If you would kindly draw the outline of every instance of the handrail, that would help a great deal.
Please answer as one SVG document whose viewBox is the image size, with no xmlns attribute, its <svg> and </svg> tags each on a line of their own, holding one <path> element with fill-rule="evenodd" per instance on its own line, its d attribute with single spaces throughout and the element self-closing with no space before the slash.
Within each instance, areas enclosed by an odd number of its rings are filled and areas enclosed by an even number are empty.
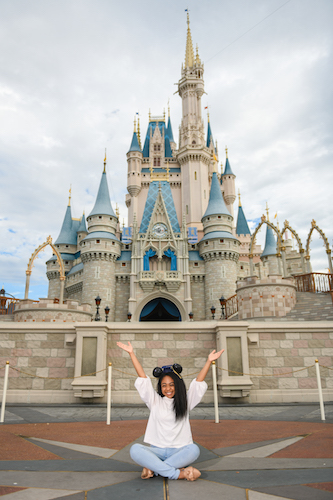
<svg viewBox="0 0 333 500">
<path fill-rule="evenodd" d="M 0 315 L 12 315 L 16 307 L 16 304 L 20 303 L 22 299 L 18 299 L 10 297 L 1 296 L 0 299 Z M 33 300 L 29 302 L 37 303 L 40 302 L 37 300 Z M 9 301 L 7 305 L 7 300 Z"/>
<path fill-rule="evenodd" d="M 309 274 L 295 275 L 293 277 L 295 281 L 296 290 L 300 292 L 325 293 L 333 292 L 333 274 L 323 273 L 307 273 Z"/>
<path fill-rule="evenodd" d="M 234 294 L 234 295 L 225 300 L 225 311 L 224 316 L 226 320 L 238 312 L 238 303 L 237 294 Z"/>
</svg>

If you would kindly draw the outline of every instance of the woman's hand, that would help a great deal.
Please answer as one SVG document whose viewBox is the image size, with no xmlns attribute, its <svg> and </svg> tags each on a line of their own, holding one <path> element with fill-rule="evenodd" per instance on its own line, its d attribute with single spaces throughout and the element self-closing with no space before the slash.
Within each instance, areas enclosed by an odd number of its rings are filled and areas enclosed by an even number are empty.
<svg viewBox="0 0 333 500">
<path fill-rule="evenodd" d="M 130 354 L 133 353 L 133 348 L 130 342 L 128 340 L 128 345 L 124 344 L 120 342 L 117 342 L 117 346 L 119 347 Z"/>
<path fill-rule="evenodd" d="M 224 351 L 224 349 L 220 350 L 222 351 L 216 352 L 216 350 L 214 350 L 209 354 L 208 359 L 210 362 L 214 361 L 219 358 Z"/>
</svg>

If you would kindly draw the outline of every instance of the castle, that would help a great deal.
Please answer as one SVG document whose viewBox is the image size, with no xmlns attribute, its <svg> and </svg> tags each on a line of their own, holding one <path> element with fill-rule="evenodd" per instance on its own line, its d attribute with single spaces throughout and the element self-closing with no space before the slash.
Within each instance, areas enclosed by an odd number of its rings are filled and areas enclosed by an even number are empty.
<svg viewBox="0 0 333 500">
<path fill-rule="evenodd" d="M 201 99 L 204 92 L 204 67 L 197 50 L 194 54 L 188 16 L 185 59 L 178 84 L 178 92 L 182 102 L 182 118 L 179 130 L 178 149 L 174 139 L 169 110 L 167 122 L 165 116 L 149 116 L 149 123 L 143 144 L 135 120 L 133 136 L 127 156 L 127 186 L 128 228 L 121 228 L 110 200 L 106 171 L 106 159 L 94 208 L 87 218 L 73 219 L 69 202 L 60 233 L 54 244 L 61 254 L 65 267 L 66 277 L 64 298 L 77 300 L 81 303 L 94 304 L 95 296 L 100 296 L 104 305 L 110 308 L 109 321 L 127 321 L 128 314 L 135 321 L 164 320 L 187 320 L 192 312 L 195 320 L 211 319 L 211 306 L 218 307 L 221 293 L 226 300 L 236 293 L 236 280 L 250 275 L 249 254 L 251 235 L 240 201 L 236 220 L 233 205 L 236 199 L 235 178 L 227 154 L 223 173 L 217 173 L 218 152 L 208 115 L 208 128 L 205 136 Z M 276 244 L 272 230 L 268 225 L 264 252 L 257 244 L 251 251 L 260 278 L 269 274 L 279 274 Z M 49 280 L 48 298 L 58 298 L 60 293 L 60 283 L 56 255 L 47 262 L 47 276 Z M 290 239 L 286 244 L 289 263 L 289 275 L 302 272 L 300 255 L 293 251 Z"/>
</svg>

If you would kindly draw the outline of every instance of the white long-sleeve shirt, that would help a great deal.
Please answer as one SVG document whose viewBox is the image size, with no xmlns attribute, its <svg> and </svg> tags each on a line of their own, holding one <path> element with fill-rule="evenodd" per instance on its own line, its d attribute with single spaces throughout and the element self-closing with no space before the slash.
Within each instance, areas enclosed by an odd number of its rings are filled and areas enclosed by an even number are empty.
<svg viewBox="0 0 333 500">
<path fill-rule="evenodd" d="M 135 382 L 135 386 L 138 391 L 141 398 L 150 410 L 150 414 L 144 438 L 144 442 L 162 448 L 179 448 L 193 443 L 189 419 L 189 411 L 197 405 L 201 400 L 207 389 L 207 385 L 205 381 L 200 382 L 193 380 L 190 385 L 187 395 L 188 412 L 183 419 L 177 420 L 174 409 L 174 398 L 162 397 L 154 390 L 150 377 L 143 378 L 138 377 Z"/>
</svg>

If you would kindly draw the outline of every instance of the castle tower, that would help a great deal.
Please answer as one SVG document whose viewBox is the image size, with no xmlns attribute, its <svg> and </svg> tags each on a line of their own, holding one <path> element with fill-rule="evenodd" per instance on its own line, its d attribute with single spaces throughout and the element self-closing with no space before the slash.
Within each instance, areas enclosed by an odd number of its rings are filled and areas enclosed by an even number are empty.
<svg viewBox="0 0 333 500">
<path fill-rule="evenodd" d="M 207 207 L 209 188 L 209 168 L 211 161 L 211 154 L 205 144 L 204 135 L 204 126 L 202 118 L 201 103 L 201 98 L 204 92 L 204 82 L 203 78 L 204 68 L 198 54 L 194 57 L 193 47 L 189 22 L 189 16 L 187 13 L 187 23 L 188 25 L 185 58 L 185 62 L 182 66 L 181 74 L 181 78 L 178 83 L 178 92 L 182 100 L 182 119 L 180 128 L 179 143 L 179 147 L 177 159 L 181 166 L 182 180 L 181 192 L 182 202 L 182 213 L 185 213 L 187 226 L 197 227 L 202 230 L 201 218 Z"/>
<path fill-rule="evenodd" d="M 121 244 L 116 236 L 116 232 L 118 220 L 112 208 L 110 198 L 106 174 L 106 159 L 98 193 L 94 207 L 87 219 L 88 225 L 88 235 L 80 241 L 81 259 L 84 266 L 83 277 L 83 281 L 82 302 L 94 305 L 94 300 L 98 295 L 101 297 L 103 306 L 109 305 L 110 311 L 110 321 L 114 321 L 115 309 L 115 262 L 121 253 Z"/>
<path fill-rule="evenodd" d="M 78 220 L 72 218 L 71 207 L 71 195 L 69 195 L 69 199 L 60 233 L 54 244 L 61 254 L 64 264 L 66 274 L 70 271 L 75 257 L 74 256 L 77 251 L 77 232 L 79 224 Z M 49 280 L 48 298 L 60 298 L 60 278 L 59 267 L 55 254 L 47 262 L 47 276 Z"/>
<path fill-rule="evenodd" d="M 232 171 L 228 157 L 228 151 L 226 147 L 226 160 L 224 172 L 222 176 L 222 189 L 225 202 L 230 213 L 234 220 L 234 211 L 233 204 L 236 198 L 235 183 L 235 179 L 236 177 Z"/>
<path fill-rule="evenodd" d="M 204 236 L 199 243 L 199 250 L 200 256 L 205 260 L 205 289 L 206 319 L 210 319 L 211 315 L 210 309 L 214 305 L 218 311 L 219 305 L 219 298 L 223 295 L 226 299 L 235 294 L 236 281 L 237 277 L 237 264 L 239 257 L 239 250 L 240 242 L 232 233 L 233 218 L 227 208 L 222 195 L 218 178 L 216 172 L 213 172 L 209 201 L 207 209 L 202 219 L 204 231 Z"/>
<path fill-rule="evenodd" d="M 137 214 L 138 210 L 138 196 L 141 190 L 141 177 L 142 159 L 143 155 L 140 147 L 137 133 L 136 128 L 136 121 L 134 121 L 134 130 L 131 145 L 129 150 L 127 153 L 128 173 L 127 176 L 127 187 L 130 197 L 130 203 L 128 203 L 129 213 L 129 221 L 132 221 L 134 213 Z"/>
<path fill-rule="evenodd" d="M 88 233 L 86 225 L 85 217 L 85 213 L 83 211 L 83 213 L 78 230 L 77 231 L 77 238 L 78 246 L 77 250 L 79 250 L 79 244 L 80 242 Z"/>
</svg>

